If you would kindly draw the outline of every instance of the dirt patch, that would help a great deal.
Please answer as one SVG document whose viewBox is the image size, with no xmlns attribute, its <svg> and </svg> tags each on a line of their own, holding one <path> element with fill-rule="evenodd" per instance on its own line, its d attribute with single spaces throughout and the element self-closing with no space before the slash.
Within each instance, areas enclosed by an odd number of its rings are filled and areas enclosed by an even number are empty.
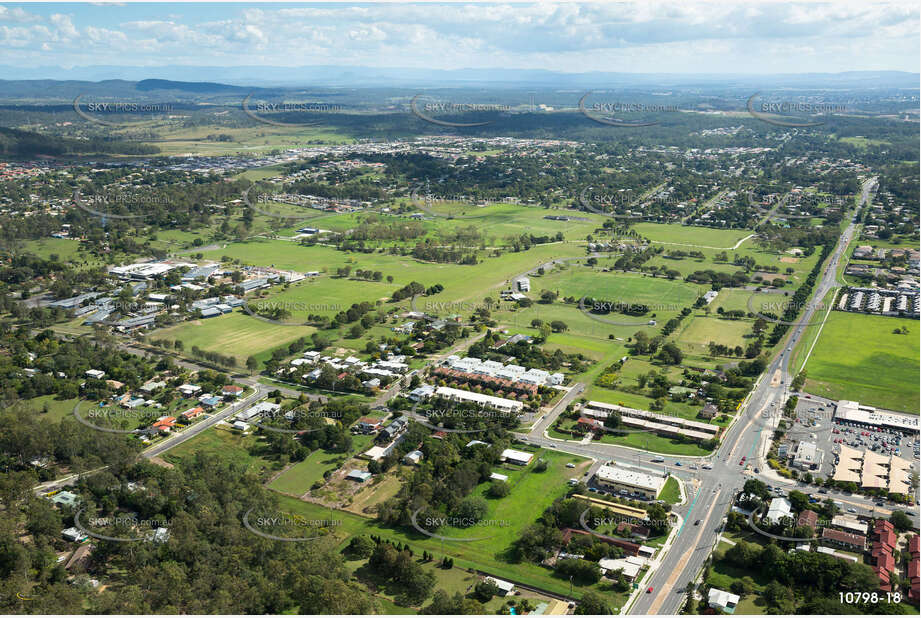
<svg viewBox="0 0 921 618">
<path fill-rule="evenodd" d="M 786 257 L 781 257 L 780 260 L 783 263 L 797 263 L 801 260 L 800 259 L 795 257 L 788 257 L 784 256 Z"/>
<path fill-rule="evenodd" d="M 150 458 L 150 462 L 164 467 L 170 469 L 174 468 L 174 465 L 164 460 L 158 456 Z"/>
<path fill-rule="evenodd" d="M 775 279 L 782 279 L 786 281 L 789 276 L 781 273 L 774 273 L 759 271 L 751 273 L 753 277 L 760 275 L 764 281 L 772 281 Z"/>
</svg>

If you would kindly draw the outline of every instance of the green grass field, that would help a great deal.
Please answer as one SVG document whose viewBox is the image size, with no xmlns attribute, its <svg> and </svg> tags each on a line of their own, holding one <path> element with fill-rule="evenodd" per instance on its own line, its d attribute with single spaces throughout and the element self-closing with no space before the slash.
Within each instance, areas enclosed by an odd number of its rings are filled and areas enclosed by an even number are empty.
<svg viewBox="0 0 921 618">
<path fill-rule="evenodd" d="M 269 484 L 270 488 L 281 492 L 300 496 L 309 491 L 314 483 L 323 479 L 323 475 L 326 471 L 336 469 L 346 457 L 340 453 L 329 453 L 318 449 L 302 461 L 292 466 Z"/>
<path fill-rule="evenodd" d="M 313 327 L 297 326 L 281 326 L 260 320 L 237 309 L 232 313 L 212 318 L 186 322 L 151 333 L 152 338 L 163 339 L 182 340 L 188 355 L 193 346 L 237 358 L 239 366 L 243 367 L 248 356 L 253 355 L 262 363 L 269 358 L 272 350 L 302 337 L 307 337 L 315 331 Z"/>
<path fill-rule="evenodd" d="M 556 576 L 548 569 L 532 563 L 511 561 L 509 554 L 510 544 L 553 500 L 565 494 L 567 489 L 565 481 L 574 474 L 564 464 L 578 458 L 542 449 L 537 454 L 548 461 L 549 467 L 544 473 L 512 471 L 510 466 L 500 466 L 502 474 L 518 472 L 518 479 L 509 478 L 513 486 L 510 496 L 500 499 L 488 499 L 489 511 L 484 519 L 509 523 L 509 526 L 472 527 L 465 530 L 441 529 L 438 534 L 460 538 L 475 538 L 490 536 L 486 540 L 470 542 L 446 542 L 418 533 L 410 527 L 395 529 L 381 528 L 370 519 L 337 510 L 334 517 L 342 522 L 337 531 L 343 546 L 347 543 L 347 538 L 356 534 L 375 534 L 402 543 L 408 542 L 417 554 L 426 548 L 438 557 L 446 554 L 455 558 L 455 567 L 477 568 L 497 577 L 527 582 L 539 588 L 569 596 L 569 581 Z M 281 495 L 280 504 L 285 511 L 308 517 L 328 516 L 328 509 Z M 573 593 L 577 598 L 589 589 L 605 595 L 613 607 L 620 607 L 625 596 L 612 593 L 608 584 L 599 583 L 588 587 L 574 586 Z M 474 495 L 485 491 L 487 484 L 482 484 L 473 490 Z"/>
<path fill-rule="evenodd" d="M 37 411 L 40 419 L 52 422 L 57 422 L 68 416 L 72 416 L 74 406 L 80 401 L 77 398 L 60 400 L 54 395 L 43 395 L 26 401 L 33 409 Z M 85 404 L 80 408 L 81 412 L 89 408 L 89 404 Z M 48 413 L 43 411 L 47 407 Z"/>
<path fill-rule="evenodd" d="M 637 233 L 648 238 L 654 242 L 696 245 L 720 249 L 724 248 L 728 249 L 736 245 L 738 241 L 751 234 L 752 230 L 725 230 L 683 225 L 641 222 L 633 226 Z"/>
<path fill-rule="evenodd" d="M 215 427 L 201 432 L 193 438 L 169 450 L 163 459 L 172 463 L 192 456 L 197 452 L 208 456 L 230 458 L 235 464 L 244 465 L 252 472 L 261 477 L 267 476 L 272 470 L 277 470 L 282 466 L 279 462 L 266 459 L 260 455 L 261 443 L 261 438 L 252 434 L 244 436 L 240 433 L 227 428 Z"/>
<path fill-rule="evenodd" d="M 677 504 L 681 499 L 678 481 L 675 477 L 669 476 L 658 497 L 660 499 L 665 501 L 670 504 Z"/>
<path fill-rule="evenodd" d="M 747 345 L 754 321 L 746 319 L 740 320 L 731 320 L 697 315 L 689 319 L 687 318 L 675 340 L 685 353 L 705 356 L 709 355 L 708 343 L 713 342 L 733 347 Z"/>
<path fill-rule="evenodd" d="M 806 366 L 808 378 L 805 388 L 807 392 L 835 399 L 847 399 L 878 407 L 919 414 L 919 322 L 915 320 L 832 311 Z M 896 327 L 908 327 L 908 335 L 893 334 Z"/>
</svg>

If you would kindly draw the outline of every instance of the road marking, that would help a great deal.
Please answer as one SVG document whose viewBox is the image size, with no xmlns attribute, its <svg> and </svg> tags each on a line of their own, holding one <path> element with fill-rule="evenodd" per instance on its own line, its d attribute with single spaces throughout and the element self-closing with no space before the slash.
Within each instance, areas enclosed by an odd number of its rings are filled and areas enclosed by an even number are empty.
<svg viewBox="0 0 921 618">
<path fill-rule="evenodd" d="M 692 549 L 683 555 L 673 569 L 668 579 L 662 587 L 645 614 L 649 615 L 656 614 L 664 602 L 667 595 L 673 593 L 676 580 L 679 578 L 688 562 L 698 546 L 701 538 L 706 528 L 706 525 L 701 527 L 693 543 L 688 546 Z M 718 503 L 721 491 L 713 498 L 703 522 L 707 522 Z"/>
</svg>

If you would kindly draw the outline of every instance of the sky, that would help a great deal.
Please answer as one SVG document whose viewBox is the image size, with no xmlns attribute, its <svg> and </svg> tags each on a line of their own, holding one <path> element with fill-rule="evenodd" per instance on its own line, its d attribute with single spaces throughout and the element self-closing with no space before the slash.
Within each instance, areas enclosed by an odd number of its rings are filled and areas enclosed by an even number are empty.
<svg viewBox="0 0 921 618">
<path fill-rule="evenodd" d="M 20 67 L 117 65 L 145 67 L 171 65 L 218 66 L 296 66 L 329 65 L 447 69 L 476 68 L 538 69 L 575 73 L 594 71 L 649 73 L 789 73 L 876 70 L 919 71 L 919 4 L 915 2 L 880 3 L 840 1 L 830 2 L 658 2 L 649 0 L 639 3 L 512 2 L 500 3 L 195 3 L 0 3 L 0 64 Z"/>
</svg>

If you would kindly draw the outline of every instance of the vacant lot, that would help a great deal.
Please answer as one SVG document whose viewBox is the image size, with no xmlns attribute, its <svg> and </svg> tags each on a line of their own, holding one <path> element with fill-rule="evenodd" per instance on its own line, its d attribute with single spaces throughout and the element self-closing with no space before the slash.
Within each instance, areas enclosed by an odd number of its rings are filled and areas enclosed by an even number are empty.
<svg viewBox="0 0 921 618">
<path fill-rule="evenodd" d="M 696 245 L 714 248 L 730 248 L 735 246 L 738 241 L 753 233 L 749 230 L 725 230 L 670 224 L 650 223 L 644 222 L 635 224 L 633 228 L 642 236 L 648 238 L 654 242 Z"/>
<path fill-rule="evenodd" d="M 315 482 L 322 481 L 325 472 L 336 469 L 348 457 L 341 453 L 331 453 L 317 449 L 302 461 L 297 463 L 289 468 L 277 478 L 270 483 L 269 487 L 284 493 L 300 496 L 308 492 Z"/>
<path fill-rule="evenodd" d="M 298 326 L 281 326 L 255 318 L 237 309 L 232 313 L 217 317 L 186 322 L 156 332 L 151 336 L 156 339 L 183 340 L 185 352 L 189 354 L 193 347 L 236 357 L 240 367 L 244 366 L 247 357 L 252 355 L 261 361 L 267 360 L 273 349 L 289 343 L 301 337 L 307 337 L 316 330 L 312 327 Z"/>
<path fill-rule="evenodd" d="M 806 366 L 808 378 L 805 390 L 811 393 L 837 399 L 850 399 L 873 406 L 919 414 L 919 323 L 915 320 L 832 311 Z M 909 334 L 894 334 L 893 329 L 907 327 Z"/>
<path fill-rule="evenodd" d="M 687 353 L 704 356 L 709 356 L 708 344 L 712 342 L 732 347 L 740 346 L 745 347 L 748 343 L 747 335 L 750 335 L 754 320 L 735 320 L 721 319 L 717 317 L 706 317 L 699 315 L 685 320 L 686 324 L 677 337 L 677 343 Z"/>
</svg>

